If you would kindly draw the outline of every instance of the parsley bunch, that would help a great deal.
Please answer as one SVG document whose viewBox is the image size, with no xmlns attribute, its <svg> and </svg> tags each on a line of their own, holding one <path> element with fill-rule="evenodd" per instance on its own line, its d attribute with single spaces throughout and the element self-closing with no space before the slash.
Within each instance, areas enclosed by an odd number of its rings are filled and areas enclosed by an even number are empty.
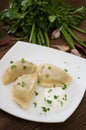
<svg viewBox="0 0 86 130">
<path fill-rule="evenodd" d="M 79 44 L 85 47 L 86 47 L 86 45 L 76 36 L 73 33 L 70 28 L 71 27 L 75 29 L 84 33 L 86 33 L 86 31 L 84 31 L 78 28 L 77 25 L 83 20 L 85 15 L 84 13 L 86 10 L 85 6 L 77 9 L 74 7 L 68 5 L 62 0 L 21 0 L 10 0 L 9 3 L 9 8 L 4 10 L 0 13 L 0 19 L 6 23 L 6 29 L 8 33 L 14 34 L 19 38 L 25 40 L 25 39 L 29 39 L 29 42 L 36 43 L 47 46 L 50 46 L 49 35 L 50 34 L 52 30 L 57 29 L 57 28 L 60 29 L 62 34 L 71 48 L 75 48 L 75 47 L 72 41 L 72 38 L 76 40 Z"/>
</svg>

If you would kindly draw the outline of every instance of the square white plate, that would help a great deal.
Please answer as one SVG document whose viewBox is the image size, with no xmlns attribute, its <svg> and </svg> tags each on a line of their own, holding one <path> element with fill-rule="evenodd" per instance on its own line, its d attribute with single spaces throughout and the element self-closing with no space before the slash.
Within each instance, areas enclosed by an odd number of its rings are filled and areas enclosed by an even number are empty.
<svg viewBox="0 0 86 130">
<path fill-rule="evenodd" d="M 80 103 L 84 95 L 86 87 L 86 59 L 81 58 L 58 50 L 47 47 L 44 47 L 39 45 L 18 41 L 5 55 L 1 60 L 0 63 L 0 108 L 5 111 L 15 116 L 28 120 L 40 122 L 62 122 L 69 118 L 71 115 L 76 109 Z M 22 58 L 23 58 L 24 58 L 29 61 L 33 62 L 33 63 L 38 65 L 43 63 L 47 63 L 52 64 L 61 68 L 62 69 L 67 69 L 69 74 L 73 77 L 74 82 L 67 88 L 67 91 L 71 99 L 70 103 L 69 104 L 66 108 L 61 111 L 56 113 L 56 112 L 49 113 L 45 115 L 43 115 L 37 112 L 37 113 L 28 109 L 29 110 L 24 110 L 17 105 L 11 98 L 10 93 L 10 85 L 6 86 L 5 87 L 2 83 L 2 76 L 4 71 L 9 65 L 10 61 L 16 61 Z"/>
</svg>

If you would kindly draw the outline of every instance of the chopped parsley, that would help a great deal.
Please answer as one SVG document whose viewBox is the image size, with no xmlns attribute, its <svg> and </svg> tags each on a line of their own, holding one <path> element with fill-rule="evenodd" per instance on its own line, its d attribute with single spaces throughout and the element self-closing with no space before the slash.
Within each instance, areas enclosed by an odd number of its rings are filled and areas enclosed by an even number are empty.
<svg viewBox="0 0 86 130">
<path fill-rule="evenodd" d="M 10 60 L 10 64 L 13 64 L 15 62 L 11 61 Z"/>
<path fill-rule="evenodd" d="M 43 112 L 45 112 L 45 113 L 51 110 L 49 109 L 51 108 L 41 107 Z"/>
<path fill-rule="evenodd" d="M 68 72 L 68 70 L 66 69 L 63 70 L 66 72 Z"/>
<path fill-rule="evenodd" d="M 16 84 L 22 86 L 20 87 L 25 87 L 26 85 L 26 84 L 23 80 L 21 83 L 19 82 Z"/>
<path fill-rule="evenodd" d="M 66 93 L 62 99 L 65 101 L 67 101 L 67 96 Z"/>
<path fill-rule="evenodd" d="M 48 74 L 44 75 L 48 78 L 50 75 Z"/>
<path fill-rule="evenodd" d="M 63 102 L 61 100 L 60 102 L 61 106 L 63 106 Z"/>
<path fill-rule="evenodd" d="M 65 97 L 64 99 L 66 102 L 67 98 L 67 95 L 65 93 Z"/>
<path fill-rule="evenodd" d="M 48 66 L 49 71 L 51 69 L 53 68 L 50 66 Z"/>
<path fill-rule="evenodd" d="M 23 70 L 27 69 L 27 66 L 24 65 L 23 68 Z"/>
<path fill-rule="evenodd" d="M 64 82 L 63 85 L 65 85 L 61 88 L 64 90 L 68 87 L 67 86 Z"/>
<path fill-rule="evenodd" d="M 39 78 L 37 83 L 39 84 L 40 82 Z"/>
<path fill-rule="evenodd" d="M 23 57 L 21 60 L 21 63 L 25 63 L 26 61 Z"/>
<path fill-rule="evenodd" d="M 38 96 L 38 92 L 36 90 L 35 92 L 35 96 Z"/>
<path fill-rule="evenodd" d="M 51 92 L 52 90 L 53 89 L 49 89 L 48 92 Z"/>
<path fill-rule="evenodd" d="M 67 63 L 67 61 L 64 61 L 64 63 Z"/>
<path fill-rule="evenodd" d="M 56 86 L 54 83 L 53 85 L 54 89 Z"/>
<path fill-rule="evenodd" d="M 77 78 L 80 79 L 80 77 Z"/>
<path fill-rule="evenodd" d="M 16 68 L 17 66 L 16 65 L 12 65 L 11 68 L 12 69 Z"/>
<path fill-rule="evenodd" d="M 34 102 L 33 104 L 36 109 L 37 106 L 37 102 Z"/>
<path fill-rule="evenodd" d="M 58 99 L 59 97 L 60 96 L 54 95 L 54 99 Z"/>
<path fill-rule="evenodd" d="M 52 104 L 52 100 L 46 99 L 43 100 L 45 101 L 49 104 Z"/>
</svg>

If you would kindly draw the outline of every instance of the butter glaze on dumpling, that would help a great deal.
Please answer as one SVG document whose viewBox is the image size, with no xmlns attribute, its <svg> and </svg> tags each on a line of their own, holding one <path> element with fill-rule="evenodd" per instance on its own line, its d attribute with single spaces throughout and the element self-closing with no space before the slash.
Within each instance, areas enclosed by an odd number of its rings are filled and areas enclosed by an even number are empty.
<svg viewBox="0 0 86 130">
<path fill-rule="evenodd" d="M 40 65 L 39 65 L 37 70 L 38 74 L 38 79 L 39 85 L 46 87 L 51 87 L 60 86 L 64 86 L 64 84 L 68 85 L 70 82 L 71 84 L 72 78 L 68 73 L 61 69 L 53 65 L 49 64 L 42 64 Z"/>
<path fill-rule="evenodd" d="M 15 80 L 20 76 L 24 74 L 29 74 L 35 72 L 37 68 L 37 66 L 30 62 L 25 60 L 25 59 L 22 58 L 21 60 L 11 63 L 11 64 L 6 70 L 3 75 L 2 80 L 4 85 L 6 85 Z"/>
<path fill-rule="evenodd" d="M 37 80 L 38 78 L 37 73 L 32 73 L 34 74 L 26 74 L 22 76 L 21 76 L 15 81 L 14 82 L 11 88 L 11 94 L 14 100 L 21 106 L 26 109 L 27 107 L 28 109 L 29 102 L 30 102 L 36 88 L 37 84 Z"/>
</svg>

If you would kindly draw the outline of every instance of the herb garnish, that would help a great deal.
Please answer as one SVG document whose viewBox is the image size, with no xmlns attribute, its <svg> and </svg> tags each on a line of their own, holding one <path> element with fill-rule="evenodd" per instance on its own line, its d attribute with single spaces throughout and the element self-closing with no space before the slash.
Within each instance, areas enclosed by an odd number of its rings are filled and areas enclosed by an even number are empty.
<svg viewBox="0 0 86 130">
<path fill-rule="evenodd" d="M 51 92 L 52 90 L 53 89 L 49 89 L 48 92 Z"/>
<path fill-rule="evenodd" d="M 48 78 L 50 75 L 48 74 L 44 75 Z"/>
<path fill-rule="evenodd" d="M 45 100 L 48 104 L 52 104 L 52 100 L 48 99 L 44 99 L 44 102 Z"/>
<path fill-rule="evenodd" d="M 21 60 L 21 63 L 25 63 L 26 61 L 23 57 Z"/>
<path fill-rule="evenodd" d="M 45 113 L 51 110 L 49 109 L 51 108 L 41 107 L 43 112 L 45 112 Z"/>
<path fill-rule="evenodd" d="M 27 84 L 23 81 L 21 82 L 19 82 L 16 84 L 22 86 L 20 87 L 25 87 L 26 85 Z"/>
<path fill-rule="evenodd" d="M 23 68 L 23 70 L 27 69 L 27 66 L 24 65 Z"/>
<path fill-rule="evenodd" d="M 50 66 L 48 66 L 49 71 L 51 69 L 53 68 Z"/>
<path fill-rule="evenodd" d="M 37 102 L 33 102 L 34 107 L 37 107 Z"/>
<path fill-rule="evenodd" d="M 68 70 L 66 69 L 63 70 L 66 72 L 68 72 Z"/>
<path fill-rule="evenodd" d="M 35 96 L 38 96 L 38 92 L 36 90 L 35 92 Z"/>
<path fill-rule="evenodd" d="M 16 65 L 12 65 L 11 68 L 12 69 L 16 68 L 17 66 Z"/>
<path fill-rule="evenodd" d="M 78 31 L 86 34 L 86 31 L 83 30 L 77 27 L 85 17 L 86 8 L 84 7 L 76 8 L 67 4 L 62 0 L 23 0 L 22 1 L 20 0 L 14 1 L 16 0 L 10 0 L 8 9 L 4 9 L 6 10 L 0 12 L 0 20 L 4 20 L 3 21 L 7 20 L 8 22 L 6 29 L 8 33 L 14 34 L 19 38 L 23 40 L 28 39 L 30 40 L 28 41 L 34 43 L 38 42 L 38 43 L 46 46 L 50 46 L 50 43 L 48 33 L 52 30 L 50 29 L 59 28 L 63 36 L 66 40 L 71 49 L 74 49 L 75 47 L 74 43 L 72 41 L 72 38 L 74 39 L 82 46 L 84 46 L 86 49 L 86 44 L 85 44 L 71 31 L 71 27 L 72 28 Z M 72 37 L 71 39 L 71 35 Z"/>
<path fill-rule="evenodd" d="M 15 62 L 11 61 L 10 60 L 10 64 L 13 64 Z"/>
<path fill-rule="evenodd" d="M 60 96 L 54 95 L 54 99 L 58 99 L 59 97 Z"/>
<path fill-rule="evenodd" d="M 68 87 L 67 86 L 64 82 L 63 85 L 65 85 L 61 88 L 64 90 Z"/>
</svg>

